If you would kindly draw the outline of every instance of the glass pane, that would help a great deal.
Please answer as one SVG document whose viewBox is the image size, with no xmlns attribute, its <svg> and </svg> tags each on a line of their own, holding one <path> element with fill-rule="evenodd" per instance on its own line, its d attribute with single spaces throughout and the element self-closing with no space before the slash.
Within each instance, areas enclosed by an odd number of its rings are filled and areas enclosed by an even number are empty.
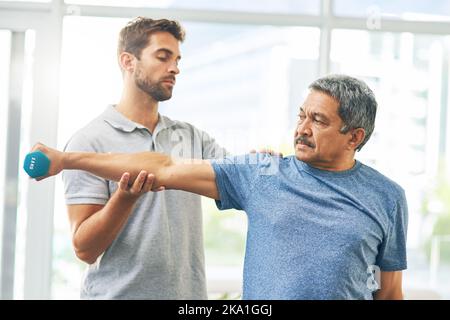
<svg viewBox="0 0 450 320">
<path fill-rule="evenodd" d="M 116 57 L 117 36 L 122 27 L 129 19 L 70 17 L 65 17 L 63 25 L 63 39 L 61 73 L 60 100 L 58 136 L 58 148 L 62 149 L 73 134 L 102 112 L 107 104 L 118 101 L 121 91 L 122 80 Z M 70 227 L 64 200 L 64 186 L 61 179 L 55 179 L 55 204 L 53 246 L 52 299 L 78 299 L 80 294 L 80 284 L 86 264 L 77 259 L 72 248 Z"/>
<path fill-rule="evenodd" d="M 254 12 L 277 13 L 297 13 L 314 15 L 318 15 L 320 11 L 320 0 L 307 1 L 291 0 L 249 0 L 245 1 L 237 0 L 218 1 L 202 0 L 159 0 L 155 1 L 137 0 L 66 0 L 65 3 L 111 6 L 142 7 L 167 8 L 188 9 L 216 10 Z"/>
<path fill-rule="evenodd" d="M 18 142 L 19 154 L 19 159 L 23 159 L 29 145 L 29 124 L 31 109 L 32 87 L 32 72 L 34 45 L 34 30 L 27 30 L 24 35 L 20 34 L 13 35 L 20 40 L 15 40 L 18 48 L 14 49 L 12 47 L 13 34 L 8 30 L 0 30 L 0 68 L 3 72 L 0 73 L 0 248 L 4 249 L 1 243 L 3 238 L 1 234 L 3 230 L 4 212 L 5 201 L 9 201 L 13 204 L 17 203 L 17 211 L 15 219 L 15 230 L 11 235 L 9 240 L 14 242 L 15 246 L 10 245 L 14 251 L 14 264 L 13 279 L 14 283 L 13 292 L 13 299 L 23 299 L 26 228 L 26 195 L 28 178 L 19 165 L 17 185 L 12 185 L 10 180 L 9 187 L 18 188 L 17 198 L 4 199 L 6 182 L 6 163 L 8 155 L 7 148 L 7 141 Z M 14 61 L 17 74 L 13 74 L 11 78 L 15 78 L 14 84 L 22 86 L 22 92 L 16 93 L 22 95 L 21 99 L 22 105 L 14 107 L 14 117 L 8 114 L 10 107 L 10 73 L 12 60 L 11 53 L 12 49 L 17 51 L 13 52 L 18 55 Z M 7 132 L 8 128 L 18 128 L 11 126 L 16 126 L 19 122 L 18 117 L 20 114 L 20 137 L 10 135 L 11 131 Z M 17 58 L 24 53 L 24 60 Z M 24 42 L 24 48 L 20 48 L 22 39 Z M 13 189 L 11 189 L 10 195 L 15 194 Z M 13 118 L 14 124 L 8 123 Z"/>
<path fill-rule="evenodd" d="M 2 257 L 1 247 L 2 248 L 4 208 L 5 184 L 6 157 L 7 121 L 8 118 L 9 80 L 10 53 L 11 49 L 11 32 L 6 30 L 0 30 L 0 70 L 4 70 L 0 74 L 0 264 Z"/>
<path fill-rule="evenodd" d="M 186 40 L 181 47 L 183 57 L 180 63 L 180 71 L 172 99 L 160 104 L 160 112 L 172 118 L 189 122 L 212 135 L 233 153 L 247 153 L 250 149 L 269 145 L 287 154 L 291 152 L 292 138 L 297 111 L 305 87 L 317 76 L 319 44 L 319 30 L 314 28 L 234 25 L 181 22 L 187 32 Z M 58 144 L 61 149 L 72 135 L 105 109 L 107 103 L 116 103 L 120 97 L 122 84 L 121 76 L 116 59 L 117 34 L 129 19 L 66 17 L 64 21 L 60 119 Z M 245 240 L 246 219 L 244 214 L 235 212 L 219 213 L 213 201 L 204 199 L 204 223 L 208 281 L 232 281 L 237 291 L 240 291 Z M 66 215 L 59 213 L 66 212 L 61 179 L 56 179 L 55 252 L 53 287 L 53 297 L 78 297 L 79 284 L 84 266 L 75 259 L 71 246 L 69 228 Z"/>
<path fill-rule="evenodd" d="M 404 286 L 408 288 L 415 287 L 430 288 L 434 285 L 430 281 L 430 242 L 436 234 L 437 230 L 442 229 L 450 219 L 450 203 L 439 208 L 438 213 L 430 204 L 447 189 L 435 190 L 436 183 L 429 183 L 443 173 L 439 171 L 439 156 L 445 133 L 445 124 L 440 117 L 447 106 L 447 101 L 441 100 L 449 91 L 442 79 L 448 79 L 448 53 L 449 37 L 417 35 L 406 33 L 380 33 L 350 30 L 337 30 L 332 33 L 331 58 L 333 72 L 350 74 L 366 80 L 374 91 L 379 105 L 375 129 L 371 139 L 358 156 L 363 161 L 373 166 L 401 185 L 406 191 L 409 209 L 408 252 L 408 269 L 405 273 Z M 450 298 L 450 259 L 446 260 L 442 256 L 439 272 L 437 276 L 440 282 L 436 284 L 439 291 L 446 298 Z M 445 216 L 444 222 L 439 224 L 437 216 Z M 442 245 L 442 254 L 450 250 Z M 358 49 L 354 50 L 354 43 L 358 43 Z"/>
<path fill-rule="evenodd" d="M 314 28 L 298 27 L 253 26 L 231 25 L 215 25 L 199 23 L 184 23 L 188 32 L 186 42 L 182 48 L 184 57 L 181 61 L 182 70 L 173 98 L 162 105 L 166 114 L 192 123 L 212 134 L 225 144 L 233 153 L 244 153 L 258 145 L 268 144 L 286 148 L 291 146 L 291 137 L 297 111 L 304 90 L 317 74 L 317 64 L 319 45 L 319 30 Z M 189 108 L 185 105 L 189 100 Z"/>
<path fill-rule="evenodd" d="M 36 34 L 35 30 L 29 29 L 25 33 L 25 47 L 22 102 L 20 144 L 20 159 L 24 159 L 25 155 L 29 152 L 30 141 L 31 113 L 33 101 L 33 72 L 34 58 Z M 14 299 L 24 299 L 25 266 L 25 255 L 27 231 L 27 218 L 28 210 L 26 202 L 27 196 L 29 176 L 24 172 L 19 165 L 19 197 L 17 213 L 16 248 L 15 274 L 14 287 Z"/>
<path fill-rule="evenodd" d="M 51 0 L 0 0 L 0 2 L 6 2 L 4 1 L 11 2 L 36 2 L 47 3 L 53 1 Z"/>
<path fill-rule="evenodd" d="M 399 0 L 395 1 L 383 0 L 364 0 L 360 1 L 350 0 L 334 0 L 334 11 L 336 15 L 345 16 L 353 16 L 366 17 L 376 15 L 388 18 L 396 18 L 406 20 L 426 20 L 430 21 L 437 20 L 450 20 L 450 2 L 446 0 L 423 1 L 419 0 Z"/>
</svg>

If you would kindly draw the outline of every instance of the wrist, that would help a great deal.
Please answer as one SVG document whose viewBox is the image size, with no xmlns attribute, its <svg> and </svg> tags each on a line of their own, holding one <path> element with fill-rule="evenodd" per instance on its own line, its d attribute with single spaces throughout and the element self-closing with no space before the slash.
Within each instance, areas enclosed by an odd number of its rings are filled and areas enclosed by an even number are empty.
<svg viewBox="0 0 450 320">
<path fill-rule="evenodd" d="M 61 152 L 61 165 L 63 170 L 65 169 L 69 169 L 70 167 L 70 153 L 66 152 Z"/>
</svg>

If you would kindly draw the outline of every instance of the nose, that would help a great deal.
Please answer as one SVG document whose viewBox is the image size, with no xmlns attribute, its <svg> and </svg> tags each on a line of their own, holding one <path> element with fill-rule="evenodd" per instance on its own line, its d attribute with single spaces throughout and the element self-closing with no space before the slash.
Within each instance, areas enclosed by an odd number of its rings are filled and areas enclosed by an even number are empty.
<svg viewBox="0 0 450 320">
<path fill-rule="evenodd" d="M 300 122 L 300 121 L 298 122 L 295 134 L 296 134 L 296 137 L 301 136 L 308 136 L 308 137 L 312 136 L 311 124 L 308 118 Z"/>
<path fill-rule="evenodd" d="M 176 62 L 174 62 L 170 64 L 169 69 L 168 68 L 169 73 L 174 74 L 179 74 L 180 72 L 179 68 L 178 67 L 178 63 Z"/>
</svg>

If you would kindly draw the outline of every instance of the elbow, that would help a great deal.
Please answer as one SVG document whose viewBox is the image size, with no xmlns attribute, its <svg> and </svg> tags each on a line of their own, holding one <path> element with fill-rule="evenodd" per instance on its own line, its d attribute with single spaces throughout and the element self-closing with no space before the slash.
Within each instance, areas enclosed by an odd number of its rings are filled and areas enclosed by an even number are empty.
<svg viewBox="0 0 450 320">
<path fill-rule="evenodd" d="M 80 251 L 75 249 L 75 253 L 78 259 L 90 265 L 95 263 L 98 257 L 98 256 L 86 251 Z"/>
<path fill-rule="evenodd" d="M 397 292 L 390 297 L 390 300 L 404 300 L 404 296 L 402 291 L 399 291 Z"/>
<path fill-rule="evenodd" d="M 72 242 L 75 254 L 77 258 L 84 262 L 88 264 L 92 264 L 95 263 L 99 255 L 91 250 L 82 249 L 81 245 L 79 243 L 78 238 L 74 237 Z"/>
<path fill-rule="evenodd" d="M 378 292 L 375 295 L 375 300 L 403 300 L 404 298 L 402 290 L 391 290 L 393 291 Z"/>
</svg>

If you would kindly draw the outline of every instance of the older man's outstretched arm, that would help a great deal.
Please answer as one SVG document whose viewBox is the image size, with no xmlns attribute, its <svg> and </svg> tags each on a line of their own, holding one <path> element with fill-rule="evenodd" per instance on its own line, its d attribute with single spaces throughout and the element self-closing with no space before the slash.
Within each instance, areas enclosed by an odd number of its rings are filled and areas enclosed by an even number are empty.
<svg viewBox="0 0 450 320">
<path fill-rule="evenodd" d="M 51 162 L 48 174 L 36 180 L 41 180 L 59 173 L 63 170 L 83 170 L 106 179 L 115 181 L 119 181 L 124 172 L 128 172 L 130 175 L 129 183 L 132 184 L 142 169 L 155 175 L 155 180 L 153 184 L 154 190 L 163 185 L 166 189 L 177 189 L 195 193 L 215 199 L 219 199 L 215 178 L 215 174 L 211 164 L 207 161 L 194 159 L 174 159 L 164 154 L 152 152 L 144 152 L 129 154 L 122 154 L 74 152 L 61 152 L 39 143 L 34 146 L 32 151 L 41 151 L 48 157 Z"/>
</svg>

